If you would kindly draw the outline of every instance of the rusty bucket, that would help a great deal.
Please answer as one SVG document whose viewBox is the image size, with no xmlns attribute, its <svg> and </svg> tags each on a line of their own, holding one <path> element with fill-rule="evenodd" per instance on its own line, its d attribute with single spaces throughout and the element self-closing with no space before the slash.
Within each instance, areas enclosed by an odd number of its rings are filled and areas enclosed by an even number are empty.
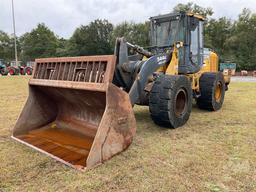
<svg viewBox="0 0 256 192">
<path fill-rule="evenodd" d="M 112 82 L 115 66 L 115 56 L 100 56 L 57 58 L 37 59 L 32 79 L 29 82 L 29 97 L 20 115 L 14 128 L 12 137 L 16 140 L 50 156 L 68 165 L 78 169 L 84 169 L 93 167 L 108 159 L 127 148 L 131 142 L 136 130 L 136 124 L 134 115 L 128 94 L 119 88 L 115 86 Z"/>
</svg>

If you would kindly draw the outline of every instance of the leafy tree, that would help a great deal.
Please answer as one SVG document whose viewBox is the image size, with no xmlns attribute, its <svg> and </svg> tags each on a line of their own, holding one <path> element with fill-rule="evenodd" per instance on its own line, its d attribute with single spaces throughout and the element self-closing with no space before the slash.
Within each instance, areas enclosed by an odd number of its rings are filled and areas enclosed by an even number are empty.
<svg viewBox="0 0 256 192">
<path fill-rule="evenodd" d="M 0 59 L 3 59 L 8 62 L 12 60 L 14 60 L 15 56 L 14 45 L 14 38 L 9 36 L 8 34 L 2 31 L 0 31 Z M 20 45 L 18 39 L 17 40 L 17 49 L 19 55 L 20 49 Z"/>
<path fill-rule="evenodd" d="M 11 49 L 11 40 L 7 33 L 6 33 L 2 31 L 0 31 L 0 53 L 1 57 L 0 55 L 1 58 L 0 59 L 5 59 L 3 60 L 10 59 L 11 57 L 11 53 L 12 53 L 10 49 Z"/>
<path fill-rule="evenodd" d="M 227 39 L 229 39 L 231 37 L 233 28 L 233 25 L 230 19 L 225 18 L 227 17 L 222 17 L 217 20 L 215 19 L 211 19 L 205 26 L 205 46 L 214 49 L 220 56 L 221 60 L 222 60 L 227 57 L 231 57 L 227 54 L 229 54 L 229 51 L 227 51 L 228 48 L 226 44 L 227 44 Z"/>
<path fill-rule="evenodd" d="M 34 60 L 35 58 L 46 57 L 56 56 L 56 52 L 58 43 L 58 40 L 54 33 L 43 23 L 39 23 L 36 28 L 31 31 L 30 33 L 26 33 L 20 38 L 22 50 L 22 59 L 25 60 Z"/>
<path fill-rule="evenodd" d="M 149 46 L 149 24 L 148 22 L 142 23 L 137 23 L 139 24 L 133 23 L 124 22 L 122 23 L 117 25 L 114 29 L 113 33 L 113 37 L 114 41 L 117 37 L 125 37 L 127 41 L 131 42 L 132 43 L 137 44 L 144 47 Z"/>
<path fill-rule="evenodd" d="M 58 38 L 57 44 L 56 55 L 58 57 L 64 57 L 69 55 L 68 46 L 68 40 L 63 38 Z"/>
<path fill-rule="evenodd" d="M 179 11 L 191 12 L 199 14 L 205 17 L 206 18 L 213 15 L 213 11 L 211 7 L 204 8 L 192 2 L 187 2 L 189 3 L 185 4 L 180 3 L 176 5 L 173 9 L 174 12 L 181 12 Z"/>
<path fill-rule="evenodd" d="M 254 14 L 248 9 L 244 9 L 240 15 L 239 16 L 238 21 L 235 22 L 232 36 L 228 39 L 227 44 L 231 50 L 235 58 L 235 59 L 238 64 L 239 69 L 254 70 L 256 70 L 256 43 L 255 45 L 256 39 L 256 14 Z"/>
<path fill-rule="evenodd" d="M 113 53 L 113 49 L 111 45 L 111 36 L 113 29 L 113 25 L 106 20 L 99 20 L 99 19 L 90 23 L 89 25 L 85 26 L 83 25 L 76 29 L 72 37 L 70 38 L 68 47 L 70 56 L 71 55 L 97 55 L 108 54 Z"/>
</svg>

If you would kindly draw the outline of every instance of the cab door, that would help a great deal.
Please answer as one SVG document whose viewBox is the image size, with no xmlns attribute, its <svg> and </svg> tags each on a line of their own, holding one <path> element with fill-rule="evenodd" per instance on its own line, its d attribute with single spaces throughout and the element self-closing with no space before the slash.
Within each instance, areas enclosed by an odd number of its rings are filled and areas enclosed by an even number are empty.
<svg viewBox="0 0 256 192">
<path fill-rule="evenodd" d="M 200 20 L 194 17 L 191 17 L 190 20 L 191 21 L 190 24 L 190 59 L 192 63 L 193 64 L 201 67 L 203 64 L 203 21 Z"/>
</svg>

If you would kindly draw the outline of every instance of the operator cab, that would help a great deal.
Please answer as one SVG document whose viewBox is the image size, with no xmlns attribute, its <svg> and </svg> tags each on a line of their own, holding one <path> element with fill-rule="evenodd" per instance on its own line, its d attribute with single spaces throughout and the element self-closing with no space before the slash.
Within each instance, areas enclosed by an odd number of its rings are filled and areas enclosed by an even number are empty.
<svg viewBox="0 0 256 192">
<path fill-rule="evenodd" d="M 173 46 L 179 44 L 184 46 L 178 47 L 179 59 L 179 70 L 178 70 L 180 74 L 186 74 L 198 72 L 203 64 L 203 23 L 204 19 L 202 16 L 189 13 L 182 12 L 178 13 L 173 13 L 152 17 L 150 19 L 150 50 L 156 54 L 161 52 L 165 52 L 173 48 Z"/>
</svg>

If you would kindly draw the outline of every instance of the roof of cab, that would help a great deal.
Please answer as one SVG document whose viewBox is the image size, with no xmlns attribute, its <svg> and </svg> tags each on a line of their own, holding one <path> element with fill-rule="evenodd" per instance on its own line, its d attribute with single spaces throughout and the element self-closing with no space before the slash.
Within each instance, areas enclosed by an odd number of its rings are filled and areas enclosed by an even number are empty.
<svg viewBox="0 0 256 192">
<path fill-rule="evenodd" d="M 173 13 L 165 14 L 152 17 L 150 17 L 150 20 L 154 20 L 167 19 L 171 17 L 175 17 L 185 15 L 192 17 L 193 17 L 197 18 L 201 20 L 205 20 L 205 19 L 202 15 L 190 12 L 179 12 L 175 13 L 175 12 Z"/>
</svg>

